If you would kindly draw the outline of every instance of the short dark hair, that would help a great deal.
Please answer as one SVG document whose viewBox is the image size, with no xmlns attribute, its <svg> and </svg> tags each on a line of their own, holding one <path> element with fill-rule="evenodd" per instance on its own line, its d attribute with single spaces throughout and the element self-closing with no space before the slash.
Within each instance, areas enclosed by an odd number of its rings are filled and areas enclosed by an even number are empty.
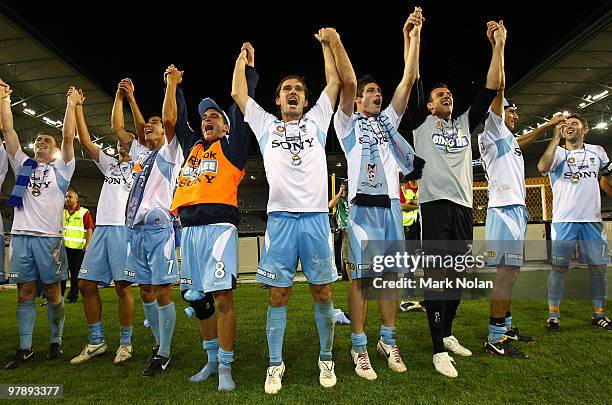
<svg viewBox="0 0 612 405">
<path fill-rule="evenodd" d="M 435 89 L 440 88 L 450 89 L 449 88 L 445 83 L 438 83 L 431 87 L 428 93 L 428 102 L 431 102 L 432 100 L 432 93 Z"/>
<path fill-rule="evenodd" d="M 581 115 L 577 113 L 572 113 L 566 116 L 566 120 L 572 118 L 578 119 L 582 123 L 583 127 L 588 129 L 588 121 Z"/>
<path fill-rule="evenodd" d="M 289 74 L 291 75 L 287 75 L 280 80 L 276 88 L 275 94 L 275 98 L 279 97 L 282 86 L 284 82 L 291 79 L 295 79 L 301 82 L 303 86 L 305 95 L 305 99 L 308 100 L 309 96 L 309 93 L 307 85 L 305 79 L 305 77 L 294 74 Z"/>
<path fill-rule="evenodd" d="M 377 86 L 381 87 L 378 81 L 372 76 L 368 74 L 363 76 L 358 80 L 357 85 L 357 90 L 356 95 L 357 97 L 361 97 L 363 96 L 363 92 L 366 86 L 371 83 L 375 83 Z"/>
<path fill-rule="evenodd" d="M 35 139 L 39 137 L 40 135 L 44 135 L 52 137 L 55 143 L 56 148 L 61 148 L 60 143 L 56 134 L 48 131 L 38 131 L 36 134 Z"/>
<path fill-rule="evenodd" d="M 150 119 L 154 117 L 160 117 L 158 118 L 162 119 L 162 114 L 160 113 L 154 113 L 149 115 L 148 119 Z"/>
</svg>

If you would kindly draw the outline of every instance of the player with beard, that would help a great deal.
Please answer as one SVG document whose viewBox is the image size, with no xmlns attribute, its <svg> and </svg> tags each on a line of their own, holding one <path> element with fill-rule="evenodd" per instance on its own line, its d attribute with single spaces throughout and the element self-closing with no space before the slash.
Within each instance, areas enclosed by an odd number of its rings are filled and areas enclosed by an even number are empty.
<svg viewBox="0 0 612 405">
<path fill-rule="evenodd" d="M 551 234 L 552 246 L 552 267 L 548 279 L 548 295 L 549 317 L 547 323 L 548 330 L 552 332 L 560 331 L 560 319 L 559 305 L 565 286 L 565 275 L 577 243 L 583 259 L 589 266 L 592 307 L 592 325 L 612 332 L 612 323 L 605 313 L 605 300 L 607 296 L 607 286 L 606 269 L 609 259 L 607 239 L 601 215 L 601 198 L 599 190 L 599 177 L 605 178 L 608 184 L 612 184 L 612 166 L 605 150 L 601 146 L 584 143 L 584 139 L 589 130 L 588 123 L 581 115 L 574 113 L 567 116 L 565 122 L 557 125 L 553 137 L 538 164 L 538 169 L 549 176 L 553 194 L 553 214 Z M 558 146 L 561 138 L 565 139 L 565 146 Z"/>
</svg>

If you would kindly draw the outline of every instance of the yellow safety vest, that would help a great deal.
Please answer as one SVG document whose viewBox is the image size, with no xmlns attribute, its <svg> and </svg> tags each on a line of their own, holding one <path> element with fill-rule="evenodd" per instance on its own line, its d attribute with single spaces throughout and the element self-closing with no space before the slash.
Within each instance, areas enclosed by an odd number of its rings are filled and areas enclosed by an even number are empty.
<svg viewBox="0 0 612 405">
<path fill-rule="evenodd" d="M 418 214 L 418 208 L 408 211 L 402 211 L 403 221 L 403 226 L 406 227 L 410 226 L 417 220 Z M 411 188 L 405 188 L 402 184 L 401 189 L 407 202 L 411 201 L 418 195 Z"/>
<path fill-rule="evenodd" d="M 71 216 L 66 208 L 64 211 L 64 228 L 63 226 L 64 234 L 64 243 L 67 248 L 76 249 L 84 249 L 86 242 L 86 231 L 84 225 L 84 217 L 88 210 L 82 207 L 80 209 L 75 211 Z"/>
</svg>

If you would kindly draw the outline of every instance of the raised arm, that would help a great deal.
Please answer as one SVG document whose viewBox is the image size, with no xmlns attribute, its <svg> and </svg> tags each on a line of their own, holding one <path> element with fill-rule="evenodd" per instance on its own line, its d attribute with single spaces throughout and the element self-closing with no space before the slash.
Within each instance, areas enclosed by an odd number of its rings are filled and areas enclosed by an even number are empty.
<svg viewBox="0 0 612 405">
<path fill-rule="evenodd" d="M 327 68 L 326 45 L 333 55 L 334 69 L 336 73 L 336 77 L 339 81 L 340 89 L 340 102 L 339 107 L 347 116 L 351 116 L 354 110 L 354 106 L 357 87 L 357 81 L 355 73 L 347 53 L 341 41 L 338 33 L 333 28 L 326 28 L 320 31 L 314 36 L 322 43 L 326 65 L 326 76 L 329 87 L 330 80 L 337 80 L 327 76 L 327 69 L 331 71 L 331 67 Z"/>
<path fill-rule="evenodd" d="M 337 194 L 329 201 L 328 206 L 329 209 L 334 209 L 338 203 L 340 199 L 345 188 L 344 184 L 342 185 L 341 185 L 339 190 Z"/>
<path fill-rule="evenodd" d="M 248 88 L 246 76 L 247 54 L 247 49 L 243 46 L 236 61 L 233 74 L 231 95 L 234 100 L 243 114 L 245 114 L 246 106 L 249 99 Z"/>
<path fill-rule="evenodd" d="M 485 87 L 491 90 L 498 90 L 501 83 L 501 78 L 504 67 L 504 51 L 507 32 L 502 20 L 493 29 L 493 37 L 494 41 L 492 43 L 493 47 L 491 61 L 487 75 Z M 487 25 L 487 36 L 488 34 L 490 21 Z"/>
<path fill-rule="evenodd" d="M 78 92 L 79 97 L 78 97 L 75 110 L 76 112 L 76 127 L 79 141 L 81 145 L 87 152 L 92 158 L 95 162 L 99 163 L 99 159 L 100 149 L 91 139 L 88 129 L 84 114 L 83 104 L 85 99 L 82 88 Z"/>
<path fill-rule="evenodd" d="M 485 86 L 473 101 L 470 107 L 468 115 L 469 121 L 469 131 L 472 132 L 484 119 L 491 104 L 496 97 L 501 84 L 501 78 L 503 67 L 503 55 L 505 46 L 506 34 L 506 28 L 501 20 L 493 29 L 492 55 Z M 487 37 L 489 34 L 489 24 L 487 24 Z"/>
<path fill-rule="evenodd" d="M 525 148 L 534 142 L 547 132 L 550 128 L 554 128 L 560 123 L 564 123 L 566 119 L 562 113 L 556 113 L 551 119 L 541 126 L 536 128 L 530 132 L 517 138 L 517 141 L 521 149 Z"/>
<path fill-rule="evenodd" d="M 74 147 L 73 143 L 76 130 L 76 105 L 79 98 L 79 94 L 75 87 L 71 86 L 68 91 L 67 98 L 67 105 L 63 123 L 62 134 L 63 138 L 61 148 L 61 154 L 63 162 L 71 162 L 74 158 Z"/>
<path fill-rule="evenodd" d="M 135 88 L 133 83 L 130 78 L 126 78 L 121 81 L 119 87 L 123 92 L 129 104 L 131 110 L 136 131 L 137 140 L 140 144 L 144 144 L 145 142 L 144 128 L 146 123 L 144 118 L 140 110 L 135 98 Z"/>
<path fill-rule="evenodd" d="M 2 131 L 4 136 L 6 152 L 12 156 L 14 156 L 20 147 L 19 137 L 14 129 L 13 121 L 13 117 L 11 109 L 11 104 L 10 95 L 12 92 L 9 85 L 4 82 L 0 78 L 0 111 L 2 126 Z"/>
<path fill-rule="evenodd" d="M 563 127 L 566 125 L 562 123 L 556 126 L 554 132 L 553 136 L 548 145 L 544 153 L 540 159 L 537 166 L 539 171 L 544 174 L 550 172 L 555 159 L 556 149 L 559 144 L 562 135 Z"/>
<path fill-rule="evenodd" d="M 125 129 L 124 114 L 123 107 L 123 103 L 125 96 L 123 90 L 119 87 L 116 93 L 112 111 L 111 116 L 111 130 L 119 142 L 127 148 L 127 147 L 134 139 L 133 135 Z M 142 144 L 139 137 L 138 142 Z"/>
<path fill-rule="evenodd" d="M 183 72 L 178 70 L 174 65 L 170 65 L 166 70 L 164 74 L 164 79 L 166 83 L 166 88 L 162 112 L 162 120 L 165 134 L 168 144 L 174 139 L 178 113 L 176 94 L 178 85 L 182 82 Z"/>
<path fill-rule="evenodd" d="M 502 53 L 501 69 L 499 73 L 500 77 L 499 87 L 496 96 L 491 104 L 491 111 L 499 117 L 503 117 L 504 111 L 504 106 L 503 108 L 504 100 L 505 78 L 505 71 L 504 64 L 503 55 Z M 499 29 L 499 24 L 494 21 L 489 21 L 487 24 L 487 36 L 493 48 L 495 48 L 495 41 L 494 32 Z"/>
<path fill-rule="evenodd" d="M 340 79 L 336 67 L 335 56 L 331 47 L 333 42 L 337 52 L 344 52 L 339 36 L 333 28 L 323 28 L 314 36 L 321 42 L 324 60 L 324 65 L 326 81 L 326 86 L 323 91 L 328 95 L 333 110 L 336 103 L 340 89 Z"/>
<path fill-rule="evenodd" d="M 394 93 L 391 103 L 398 116 L 402 116 L 405 112 L 413 85 L 418 76 L 419 66 L 420 40 L 420 36 L 423 19 L 422 15 L 422 11 L 420 7 L 415 7 L 414 11 L 408 18 L 404 26 L 403 32 L 404 36 L 404 69 L 402 78 Z"/>
</svg>

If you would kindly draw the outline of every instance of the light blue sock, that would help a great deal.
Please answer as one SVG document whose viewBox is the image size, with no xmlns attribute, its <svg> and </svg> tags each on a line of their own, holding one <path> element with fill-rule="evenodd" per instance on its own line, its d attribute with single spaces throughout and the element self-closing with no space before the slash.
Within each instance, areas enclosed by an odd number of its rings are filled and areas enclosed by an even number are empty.
<svg viewBox="0 0 612 405">
<path fill-rule="evenodd" d="M 286 306 L 276 307 L 269 306 L 268 308 L 266 330 L 269 353 L 269 358 L 270 366 L 276 366 L 282 364 L 282 352 L 284 335 L 287 319 Z"/>
<path fill-rule="evenodd" d="M 126 326 L 128 327 L 121 326 L 120 329 L 120 345 L 131 346 L 131 340 L 133 332 L 133 327 L 131 326 Z"/>
<path fill-rule="evenodd" d="M 380 335 L 384 343 L 388 345 L 396 345 L 396 341 L 395 337 L 397 328 L 393 327 L 389 327 L 384 325 L 381 325 L 380 331 Z"/>
<path fill-rule="evenodd" d="M 210 340 L 203 340 L 203 349 L 207 352 L 208 360 L 206 365 L 196 374 L 189 378 L 191 382 L 197 382 L 205 380 L 212 375 L 217 373 L 218 369 L 218 354 L 219 348 L 218 339 L 217 338 Z"/>
<path fill-rule="evenodd" d="M 143 307 L 145 316 L 149 324 L 150 329 L 154 335 L 157 347 L 160 345 L 159 326 L 159 311 L 158 306 L 156 300 L 147 303 L 143 302 Z"/>
<path fill-rule="evenodd" d="M 333 347 L 335 323 L 333 313 L 334 308 L 332 302 L 324 304 L 316 303 L 315 301 L 315 320 L 318 331 L 320 343 L 320 360 L 325 361 L 332 361 L 332 351 Z"/>
<path fill-rule="evenodd" d="M 49 302 L 47 307 L 48 311 L 48 317 L 51 335 L 51 343 L 56 343 L 61 344 L 65 317 L 64 304 L 64 299 L 62 298 L 61 302 L 57 304 L 53 304 Z"/>
<path fill-rule="evenodd" d="M 507 330 L 505 324 L 505 318 L 490 318 L 488 328 L 489 332 L 488 339 L 489 342 L 494 343 L 498 342 L 504 337 Z"/>
<path fill-rule="evenodd" d="M 93 344 L 96 345 L 101 343 L 104 342 L 104 337 L 102 323 L 100 320 L 100 322 L 90 325 L 89 326 L 89 344 Z"/>
<path fill-rule="evenodd" d="M 19 349 L 30 350 L 32 346 L 32 340 L 33 330 L 36 318 L 36 309 L 34 300 L 30 300 L 25 302 L 18 302 L 16 314 L 17 318 L 18 326 L 19 340 L 20 344 Z"/>
<path fill-rule="evenodd" d="M 554 318 L 558 319 L 560 315 L 559 310 L 560 301 L 564 290 L 565 278 L 565 273 L 551 270 L 548 277 L 548 296 L 549 314 L 549 318 Z"/>
<path fill-rule="evenodd" d="M 355 353 L 362 353 L 366 352 L 367 342 L 367 338 L 366 334 L 362 332 L 362 333 L 355 334 L 357 333 L 351 333 L 351 337 L 352 349 Z"/>
<path fill-rule="evenodd" d="M 593 311 L 592 312 L 594 317 L 598 318 L 602 318 L 605 316 L 604 307 L 604 301 L 607 295 L 607 286 L 606 269 L 591 269 L 590 272 L 590 283 L 592 302 Z"/>
<path fill-rule="evenodd" d="M 158 353 L 161 356 L 168 358 L 170 357 L 170 350 L 176 319 L 176 314 L 174 302 L 172 302 L 167 305 L 159 308 L 159 327 L 160 341 Z"/>
<path fill-rule="evenodd" d="M 504 321 L 505 327 L 507 331 L 511 329 L 512 327 L 512 316 L 510 312 L 508 311 L 507 313 Z"/>
<path fill-rule="evenodd" d="M 219 378 L 218 391 L 228 392 L 235 390 L 236 386 L 231 374 L 231 364 L 234 360 L 234 355 L 233 351 L 228 352 L 219 347 L 218 352 L 218 359 L 219 367 L 218 365 Z"/>
</svg>

